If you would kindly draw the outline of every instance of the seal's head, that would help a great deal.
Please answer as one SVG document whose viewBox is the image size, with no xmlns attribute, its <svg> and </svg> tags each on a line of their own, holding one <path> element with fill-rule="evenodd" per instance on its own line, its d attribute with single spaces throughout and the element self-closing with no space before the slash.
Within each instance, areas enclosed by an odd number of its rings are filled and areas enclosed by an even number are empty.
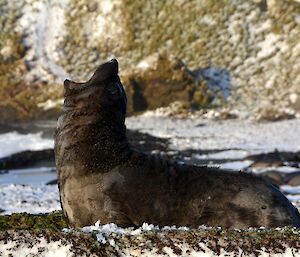
<svg viewBox="0 0 300 257">
<path fill-rule="evenodd" d="M 118 63 L 116 59 L 112 59 L 112 60 L 102 64 L 99 66 L 91 78 L 91 79 L 84 83 L 79 83 L 71 81 L 67 79 L 64 82 L 64 90 L 65 101 L 64 108 L 81 109 L 89 106 L 97 111 L 104 110 L 108 112 L 116 112 L 121 113 L 125 120 L 127 100 L 126 94 L 118 75 Z"/>
</svg>

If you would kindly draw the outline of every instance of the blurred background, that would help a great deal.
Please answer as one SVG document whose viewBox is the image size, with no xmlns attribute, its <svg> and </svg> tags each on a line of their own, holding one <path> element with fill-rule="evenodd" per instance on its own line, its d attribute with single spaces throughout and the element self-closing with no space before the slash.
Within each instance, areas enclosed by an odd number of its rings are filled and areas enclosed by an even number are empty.
<svg viewBox="0 0 300 257">
<path fill-rule="evenodd" d="M 128 116 L 127 123 L 129 139 L 134 146 L 149 153 L 156 153 L 181 162 L 215 165 L 226 168 L 262 174 L 286 192 L 294 203 L 300 205 L 300 155 L 299 122 L 300 104 L 300 0 L 158 0 L 148 1 L 128 0 L 0 0 L 0 188 L 0 199 L 4 214 L 19 211 L 42 212 L 60 209 L 57 187 L 53 150 L 53 135 L 57 119 L 63 104 L 63 80 L 67 78 L 77 81 L 87 81 L 99 64 L 112 58 L 118 58 L 120 75 L 128 96 Z"/>
<path fill-rule="evenodd" d="M 300 1 L 296 0 L 209 0 L 205 1 L 173 0 L 161 1 L 105 0 L 80 1 L 70 0 L 59 1 L 55 0 L 1 0 L 0 9 L 0 77 L 1 81 L 0 102 L 1 123 L 32 119 L 55 118 L 62 103 L 62 82 L 66 77 L 77 81 L 86 80 L 99 64 L 111 58 L 117 58 L 120 63 L 120 73 L 129 96 L 129 114 L 168 105 L 176 100 L 184 103 L 183 108 L 197 108 L 218 107 L 228 105 L 235 108 L 256 112 L 262 109 L 272 109 L 289 108 L 299 112 L 300 106 L 299 40 L 300 26 Z"/>
</svg>

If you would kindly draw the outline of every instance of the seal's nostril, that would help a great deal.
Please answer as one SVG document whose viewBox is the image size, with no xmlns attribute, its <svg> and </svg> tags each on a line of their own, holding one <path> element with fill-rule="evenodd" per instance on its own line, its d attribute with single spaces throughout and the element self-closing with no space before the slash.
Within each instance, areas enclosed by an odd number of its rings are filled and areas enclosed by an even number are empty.
<svg viewBox="0 0 300 257">
<path fill-rule="evenodd" d="M 110 63 L 111 62 L 117 63 L 117 61 L 115 58 L 111 59 Z"/>
<path fill-rule="evenodd" d="M 65 78 L 64 83 L 65 86 L 69 84 L 70 82 L 70 80 L 66 79 Z"/>
</svg>

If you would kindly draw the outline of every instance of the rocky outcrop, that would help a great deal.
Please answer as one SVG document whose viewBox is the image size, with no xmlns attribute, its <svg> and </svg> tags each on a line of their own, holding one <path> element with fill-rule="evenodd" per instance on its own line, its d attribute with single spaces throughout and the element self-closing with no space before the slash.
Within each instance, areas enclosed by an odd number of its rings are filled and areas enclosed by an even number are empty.
<svg viewBox="0 0 300 257">
<path fill-rule="evenodd" d="M 121 75 L 126 89 L 128 101 L 128 112 L 131 113 L 143 111 L 169 105 L 170 104 L 176 101 L 189 102 L 192 100 L 193 92 L 194 76 L 182 62 L 174 57 L 162 54 L 155 54 L 142 61 L 134 68 L 128 71 L 124 71 Z"/>
<path fill-rule="evenodd" d="M 215 102 L 214 106 L 222 105 L 226 102 L 236 107 L 252 111 L 258 108 L 280 107 L 282 106 L 300 110 L 300 95 L 299 86 L 300 78 L 298 61 L 300 54 L 298 43 L 298 37 L 300 30 L 300 2 L 295 0 L 210 1 L 165 1 L 155 3 L 135 0 L 93 1 L 82 0 L 78 1 L 72 0 L 57 1 L 33 0 L 24 2 L 1 0 L 1 8 L 7 15 L 0 17 L 0 22 L 3 28 L 0 32 L 0 70 L 1 82 L 6 101 L 1 101 L 1 106 L 8 106 L 22 115 L 33 116 L 34 106 L 47 99 L 61 97 L 61 87 L 54 86 L 68 75 L 76 81 L 89 76 L 90 72 L 100 63 L 112 57 L 117 57 L 120 63 L 121 71 L 140 69 L 137 64 L 158 53 L 165 52 L 180 59 L 192 70 L 201 70 L 200 74 L 206 82 L 209 89 L 214 88 L 213 93 L 221 95 L 223 100 Z M 158 104 L 151 103 L 151 99 L 143 99 L 143 93 L 134 93 L 140 97 L 136 109 L 155 108 Z M 186 99 L 186 90 L 179 94 L 175 85 L 176 91 L 166 100 L 162 98 L 162 106 L 177 97 Z M 144 79 L 139 74 L 135 79 L 150 85 L 147 71 Z M 51 86 L 36 96 L 35 86 L 45 88 L 46 84 Z M 139 85 L 143 89 L 149 86 Z M 165 92 L 165 88 L 157 92 Z"/>
</svg>

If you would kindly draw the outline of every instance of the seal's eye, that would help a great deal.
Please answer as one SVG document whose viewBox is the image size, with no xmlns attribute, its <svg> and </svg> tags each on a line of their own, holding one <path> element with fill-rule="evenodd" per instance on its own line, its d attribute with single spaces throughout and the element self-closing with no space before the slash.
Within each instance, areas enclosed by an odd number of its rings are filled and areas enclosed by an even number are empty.
<svg viewBox="0 0 300 257">
<path fill-rule="evenodd" d="M 124 94 L 124 90 L 122 85 L 118 82 L 116 82 L 115 85 L 118 90 L 120 96 L 123 96 Z"/>
<path fill-rule="evenodd" d="M 122 97 L 124 93 L 123 94 L 123 89 L 119 82 L 114 82 L 116 83 L 112 83 L 108 88 L 108 89 L 110 93 L 111 94 L 115 96 L 119 96 Z"/>
</svg>

